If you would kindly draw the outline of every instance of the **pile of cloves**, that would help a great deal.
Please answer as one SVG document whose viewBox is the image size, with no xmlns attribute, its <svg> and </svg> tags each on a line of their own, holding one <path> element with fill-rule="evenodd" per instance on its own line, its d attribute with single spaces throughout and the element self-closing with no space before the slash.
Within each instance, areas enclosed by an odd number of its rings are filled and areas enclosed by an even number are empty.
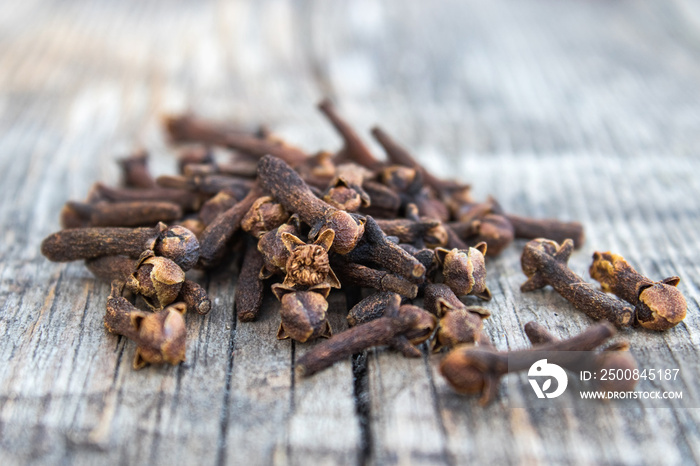
<svg viewBox="0 0 700 466">
<path fill-rule="evenodd" d="M 597 252 L 590 272 L 606 292 L 614 292 L 626 303 L 586 284 L 565 266 L 573 248 L 582 246 L 584 235 L 581 223 L 531 219 L 507 213 L 494 198 L 475 202 L 468 185 L 435 177 L 380 127 L 370 131 L 386 153 L 386 161 L 376 158 L 358 135 L 327 100 L 318 106 L 344 141 L 340 151 L 309 154 L 285 142 L 263 127 L 255 130 L 204 121 L 188 115 L 166 118 L 165 124 L 172 143 L 179 145 L 179 175 L 152 177 L 146 152 L 140 151 L 121 161 L 122 186 L 112 188 L 96 182 L 84 202 L 68 202 L 59 216 L 64 229 L 45 238 L 40 250 L 51 261 L 83 260 L 94 276 L 112 285 L 105 316 L 106 330 L 132 339 L 137 345 L 133 366 L 137 369 L 149 363 L 179 363 L 185 359 L 185 311 L 206 314 L 213 306 L 203 287 L 185 275 L 192 268 L 207 272 L 235 259 L 241 261 L 234 300 L 237 318 L 243 322 L 256 320 L 267 289 L 280 301 L 280 325 L 276 337 L 304 342 L 324 338 L 296 362 L 298 373 L 308 376 L 369 347 L 388 346 L 408 357 L 419 357 L 421 343 L 436 352 L 449 351 L 440 368 L 450 384 L 462 392 L 482 392 L 484 402 L 493 398 L 506 356 L 494 349 L 483 327 L 491 311 L 464 301 L 471 299 L 490 300 L 485 257 L 495 257 L 517 238 L 528 239 L 521 263 L 528 280 L 521 288 L 526 292 L 549 285 L 594 319 L 607 319 L 619 328 L 638 325 L 660 331 L 674 326 L 685 317 L 685 301 L 676 288 L 677 276 L 656 283 L 640 275 L 618 255 Z M 596 348 L 615 332 L 609 325 L 594 327 L 580 336 L 560 342 L 534 323 L 525 329 L 532 342 L 553 349 L 580 350 Z M 348 312 L 349 329 L 336 335 L 328 320 L 329 293 L 340 288 L 365 295 Z M 625 358 L 599 358 L 586 364 L 634 364 Z M 625 344 L 615 344 L 616 352 L 626 348 Z"/>
</svg>

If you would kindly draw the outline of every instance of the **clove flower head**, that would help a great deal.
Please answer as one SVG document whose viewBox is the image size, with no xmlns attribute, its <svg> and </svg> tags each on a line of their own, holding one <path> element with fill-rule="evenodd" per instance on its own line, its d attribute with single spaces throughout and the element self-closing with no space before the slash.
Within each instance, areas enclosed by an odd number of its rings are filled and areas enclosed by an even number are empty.
<svg viewBox="0 0 700 466">
<path fill-rule="evenodd" d="M 185 360 L 186 344 L 186 332 L 184 316 L 187 306 L 183 303 L 176 303 L 156 313 L 133 315 L 132 321 L 140 337 L 133 364 L 134 369 L 140 369 L 147 364 L 168 363 L 175 365 Z"/>
<path fill-rule="evenodd" d="M 183 226 L 176 225 L 167 229 L 159 240 L 155 245 L 154 250 L 157 255 L 167 257 L 171 259 L 185 272 L 195 266 L 199 258 L 199 253 L 200 245 L 195 234 Z"/>
<path fill-rule="evenodd" d="M 307 244 L 295 236 L 289 233 L 283 233 L 281 238 L 290 255 L 285 265 L 286 275 L 283 285 L 288 287 L 326 285 L 336 288 L 340 288 L 340 283 L 330 267 L 328 252 L 333 242 L 335 234 L 333 230 L 324 230 L 317 238 L 313 244 Z"/>
<path fill-rule="evenodd" d="M 471 247 L 467 250 L 437 248 L 435 251 L 437 259 L 443 267 L 444 283 L 451 288 L 456 295 L 461 296 L 471 294 L 485 300 L 491 300 L 491 294 L 486 285 L 486 271 L 484 255 L 486 251 L 487 246 L 485 242 L 481 242 L 474 247 Z"/>
<path fill-rule="evenodd" d="M 326 299 L 327 291 L 321 293 L 314 291 L 292 291 L 284 294 L 280 297 L 281 305 L 280 309 L 281 323 L 277 335 L 277 339 L 293 339 L 300 342 L 305 342 L 319 337 L 328 338 L 332 336 L 332 330 L 327 318 L 328 303 Z M 279 294 L 279 287 L 274 293 Z"/>
<path fill-rule="evenodd" d="M 126 288 L 135 293 L 141 295 L 148 306 L 155 310 L 160 310 L 174 301 L 178 296 L 185 279 L 185 274 L 179 266 L 173 261 L 164 257 L 156 256 L 153 251 L 147 250 L 142 255 L 137 262 L 136 269 L 127 279 Z"/>
<path fill-rule="evenodd" d="M 280 226 L 289 218 L 289 214 L 282 205 L 274 201 L 273 197 L 267 196 L 262 196 L 256 200 L 241 221 L 241 226 L 242 230 L 247 231 L 256 238 L 259 238 L 266 233 Z"/>
<path fill-rule="evenodd" d="M 673 327 L 683 320 L 686 315 L 687 303 L 684 297 L 676 287 L 678 281 L 678 277 L 672 277 L 661 282 L 651 283 L 646 283 L 638 287 L 639 291 L 638 298 L 638 303 L 636 307 L 636 320 L 642 327 L 653 330 L 665 330 Z"/>
</svg>

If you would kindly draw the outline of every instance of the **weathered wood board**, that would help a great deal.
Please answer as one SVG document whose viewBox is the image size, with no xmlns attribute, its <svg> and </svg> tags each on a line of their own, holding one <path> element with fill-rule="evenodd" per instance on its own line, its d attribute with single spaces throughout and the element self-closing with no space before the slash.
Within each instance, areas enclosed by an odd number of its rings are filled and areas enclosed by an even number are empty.
<svg viewBox="0 0 700 466">
<path fill-rule="evenodd" d="M 341 111 L 366 136 L 371 125 L 381 124 L 438 174 L 472 182 L 477 199 L 493 194 L 507 210 L 525 215 L 582 220 L 588 241 L 569 263 L 585 278 L 592 250 L 617 251 L 652 278 L 678 274 L 689 304 L 687 320 L 663 335 L 640 331 L 625 332 L 632 346 L 662 364 L 669 359 L 695 360 L 700 340 L 700 180 L 700 7 L 691 1 L 401 1 L 160 1 L 52 2 L 37 0 L 0 4 L 0 384 L 0 464 L 397 464 L 492 464 L 535 463 L 684 464 L 700 462 L 699 407 L 669 402 L 667 410 L 603 403 L 572 409 L 512 408 L 521 391 L 504 387 L 498 400 L 484 409 L 475 398 L 454 394 L 437 372 L 438 355 L 410 361 L 388 350 L 373 350 L 309 379 L 294 378 L 294 361 L 312 345 L 275 340 L 278 303 L 269 298 L 259 322 L 237 324 L 232 310 L 237 270 L 234 266 L 202 280 L 215 302 L 208 316 L 188 315 L 188 360 L 180 366 L 130 370 L 134 344 L 106 333 L 101 322 L 109 287 L 96 282 L 82 264 L 51 264 L 38 253 L 41 239 L 58 228 L 58 211 L 66 200 L 83 198 L 94 181 L 117 182 L 114 160 L 137 146 L 150 149 L 155 173 L 174 173 L 176 161 L 159 125 L 166 113 L 192 110 L 207 117 L 267 124 L 277 133 L 309 151 L 338 148 L 340 141 L 313 106 L 324 95 L 335 99 Z M 536 319 L 561 337 L 576 334 L 591 323 L 550 290 L 521 295 L 520 241 L 488 265 L 488 283 L 493 293 L 486 329 L 499 349 L 527 347 L 522 324 Z M 674 390 L 696 391 L 700 368 L 696 361 L 686 367 Z M 344 326 L 345 297 L 334 296 L 333 326 L 339 331 Z"/>
</svg>

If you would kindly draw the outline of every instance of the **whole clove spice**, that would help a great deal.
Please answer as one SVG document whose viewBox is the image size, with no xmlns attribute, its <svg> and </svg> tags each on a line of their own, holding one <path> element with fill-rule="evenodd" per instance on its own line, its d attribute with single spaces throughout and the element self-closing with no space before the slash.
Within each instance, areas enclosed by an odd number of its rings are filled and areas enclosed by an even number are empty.
<svg viewBox="0 0 700 466">
<path fill-rule="evenodd" d="M 165 118 L 165 125 L 171 137 L 174 141 L 182 142 L 186 141 L 217 145 L 233 149 L 259 157 L 269 154 L 284 160 L 293 166 L 306 160 L 307 156 L 303 151 L 280 141 L 267 138 L 261 138 L 244 131 L 232 131 L 228 128 L 222 128 L 215 124 L 189 116 L 171 116 Z"/>
<path fill-rule="evenodd" d="M 332 264 L 341 280 L 362 287 L 373 288 L 379 291 L 390 291 L 411 299 L 415 298 L 418 293 L 418 286 L 404 278 L 386 271 L 375 269 L 355 263 L 342 261 L 342 259 L 335 259 Z"/>
<path fill-rule="evenodd" d="M 127 256 L 104 256 L 86 260 L 85 264 L 88 269 L 96 278 L 105 283 L 110 284 L 115 281 L 122 282 L 126 282 L 129 277 L 135 272 L 137 261 Z"/>
<path fill-rule="evenodd" d="M 585 370 L 595 373 L 602 374 L 602 370 L 611 371 L 628 370 L 632 372 L 638 368 L 636 361 L 629 352 L 629 343 L 625 341 L 610 344 L 599 352 L 590 354 L 589 358 L 584 358 L 578 365 L 566 368 L 575 372 Z M 618 392 L 633 391 L 638 382 L 633 378 L 601 378 L 593 380 L 598 389 L 604 392 Z M 534 322 L 528 322 L 524 327 L 525 333 L 533 345 L 552 343 L 561 341 L 549 333 L 543 325 Z"/>
<path fill-rule="evenodd" d="M 201 236 L 200 262 L 203 267 L 208 268 L 214 267 L 222 260 L 226 253 L 231 240 L 233 236 L 240 227 L 242 219 L 252 206 L 255 201 L 261 194 L 259 187 L 255 186 L 250 191 L 243 199 L 225 211 L 219 214 L 206 228 Z"/>
<path fill-rule="evenodd" d="M 157 256 L 150 250 L 145 250 L 135 265 L 135 271 L 126 279 L 126 288 L 130 291 L 141 296 L 149 307 L 154 310 L 159 310 L 175 301 L 185 280 L 185 274 L 179 266 L 167 258 Z"/>
<path fill-rule="evenodd" d="M 149 307 L 153 309 L 160 309 L 176 301 L 181 301 L 185 303 L 188 311 L 204 314 L 208 313 L 211 308 L 211 302 L 203 288 L 191 280 L 184 278 L 184 274 L 178 266 L 168 259 L 152 255 L 152 251 L 145 251 L 140 259 L 135 260 L 125 256 L 106 256 L 86 260 L 85 264 L 95 277 L 106 283 L 120 282 L 124 284 L 127 291 L 141 296 L 145 290 L 147 295 L 144 299 Z M 179 287 L 179 293 L 174 293 Z"/>
<path fill-rule="evenodd" d="M 340 288 L 341 285 L 330 266 L 328 253 L 335 236 L 333 230 L 324 230 L 312 244 L 307 244 L 295 236 L 289 233 L 282 233 L 281 238 L 289 254 L 285 267 L 286 276 L 281 286 L 287 287 L 291 290 L 300 289 L 307 287 L 319 287 Z"/>
<path fill-rule="evenodd" d="M 281 323 L 276 337 L 281 340 L 290 338 L 303 343 L 318 338 L 331 338 L 332 330 L 327 318 L 328 303 L 326 299 L 330 288 L 318 288 L 313 291 L 295 291 L 287 292 L 281 288 L 272 288 L 281 303 L 280 309 Z"/>
<path fill-rule="evenodd" d="M 211 301 L 205 289 L 201 285 L 194 281 L 187 279 L 185 279 L 181 287 L 179 295 L 177 296 L 176 301 L 183 301 L 188 311 L 195 312 L 200 315 L 205 315 L 212 309 Z"/>
<path fill-rule="evenodd" d="M 179 205 L 170 202 L 156 201 L 132 201 L 111 203 L 105 202 L 100 202 L 93 204 L 74 202 L 67 202 L 60 213 L 62 228 L 97 227 L 117 226 L 132 227 L 150 225 L 160 222 L 172 222 L 182 217 L 183 212 Z"/>
<path fill-rule="evenodd" d="M 135 342 L 137 346 L 133 362 L 133 368 L 138 370 L 149 364 L 169 363 L 175 365 L 185 360 L 186 344 L 186 330 L 183 316 L 186 311 L 186 306 L 182 303 L 174 304 L 160 311 L 153 313 L 140 311 L 121 295 L 123 285 L 115 281 L 112 285 L 112 290 L 107 302 L 104 324 L 108 331 L 115 334 L 122 335 Z"/>
<path fill-rule="evenodd" d="M 483 327 L 483 320 L 490 316 L 490 312 L 485 308 L 474 306 L 467 306 L 459 300 L 453 291 L 447 286 L 443 284 L 428 284 L 425 288 L 424 305 L 427 311 L 437 316 L 439 320 L 437 333 L 434 340 L 433 350 L 437 352 L 444 348 L 449 349 L 464 343 L 478 343 L 484 341 L 489 337 L 482 335 Z"/>
<path fill-rule="evenodd" d="M 67 203 L 63 217 L 66 226 L 77 226 L 46 238 L 41 251 L 52 260 L 86 259 L 87 267 L 102 280 L 117 282 L 105 321 L 109 328 L 137 341 L 136 368 L 150 362 L 179 362 L 185 357 L 183 312 L 208 313 L 213 305 L 202 285 L 185 278 L 184 272 L 196 265 L 207 272 L 234 254 L 244 254 L 234 299 L 238 321 L 254 321 L 262 305 L 268 277 L 279 277 L 270 286 L 280 303 L 280 327 L 276 337 L 304 342 L 319 338 L 329 338 L 298 360 L 299 372 L 308 375 L 358 351 L 374 346 L 387 346 L 410 358 L 423 355 L 417 346 L 434 336 L 437 349 L 471 342 L 495 352 L 482 327 L 488 310 L 463 304 L 457 296 L 472 295 L 488 300 L 484 254 L 496 255 L 516 237 L 546 232 L 546 236 L 569 235 L 582 242 L 582 230 L 577 223 L 527 219 L 505 213 L 494 199 L 476 204 L 468 186 L 435 177 L 399 144 L 378 128 L 372 132 L 387 153 L 388 163 L 375 158 L 361 138 L 326 99 L 318 106 L 343 139 L 343 147 L 336 153 L 321 150 L 310 156 L 265 130 L 216 124 L 188 116 L 165 119 L 172 140 L 194 142 L 180 151 L 178 175 L 153 177 L 148 171 L 145 154 L 136 154 L 123 163 L 124 187 L 112 188 L 96 183 L 85 202 Z M 333 336 L 328 319 L 330 289 L 342 286 L 362 292 L 360 286 L 379 290 L 353 306 L 347 317 L 352 330 Z M 421 296 L 432 313 L 401 301 Z M 544 282 L 544 267 L 533 271 L 530 285 Z M 619 344 L 603 352 L 607 358 L 620 357 Z M 164 220 L 154 228 L 122 228 L 130 225 L 147 227 Z M 108 228 L 86 227 L 95 224 L 115 226 Z M 136 307 L 159 310 L 151 314 Z M 228 148 L 227 162 L 221 158 Z M 606 364 L 623 364 L 610 359 Z"/>
<path fill-rule="evenodd" d="M 402 300 L 401 296 L 393 292 L 376 292 L 362 300 L 350 309 L 347 318 L 348 323 L 350 327 L 365 323 L 383 316 L 386 310 L 390 309 L 389 314 L 391 314 L 391 310 L 398 310 L 401 304 Z"/>
<path fill-rule="evenodd" d="M 607 292 L 611 292 L 620 298 L 635 306 L 635 316 L 637 324 L 647 329 L 662 331 L 673 327 L 682 321 L 686 315 L 687 304 L 685 299 L 677 288 L 680 278 L 676 276 L 671 277 L 655 282 L 638 273 L 623 257 L 609 252 L 595 252 L 590 270 L 591 277 L 600 282 L 602 289 Z"/>
<path fill-rule="evenodd" d="M 347 161 L 351 161 L 373 170 L 382 164 L 374 157 L 358 135 L 345 120 L 340 117 L 330 99 L 324 99 L 318 106 L 319 110 L 325 115 L 343 139 L 344 145 L 335 158 L 336 164 Z"/>
<path fill-rule="evenodd" d="M 145 249 L 153 250 L 156 254 L 172 260 L 184 270 L 189 270 L 196 262 L 199 256 L 199 243 L 193 233 L 182 227 L 176 226 L 169 228 L 164 223 L 159 223 L 155 228 L 146 228 L 93 227 L 89 228 L 66 229 L 50 235 L 42 241 L 41 250 L 42 254 L 50 260 L 56 262 L 66 262 L 115 255 L 125 255 L 137 259 Z"/>
<path fill-rule="evenodd" d="M 440 373 L 457 392 L 468 394 L 481 393 L 480 405 L 485 405 L 495 397 L 501 377 L 508 373 L 529 369 L 541 356 L 542 352 L 549 352 L 548 362 L 565 367 L 580 365 L 581 359 L 588 357 L 584 352 L 593 350 L 602 344 L 616 333 L 614 328 L 607 321 L 593 326 L 582 333 L 569 339 L 535 346 L 531 349 L 500 352 L 489 346 L 474 347 L 469 345 L 462 345 L 451 351 L 440 363 Z"/>
<path fill-rule="evenodd" d="M 312 239 L 324 230 L 328 229 L 333 230 L 335 235 L 332 250 L 340 254 L 346 254 L 354 248 L 364 232 L 364 218 L 355 218 L 346 212 L 333 207 L 317 198 L 294 170 L 282 160 L 271 156 L 265 156 L 260 161 L 258 168 L 259 181 L 264 189 L 271 193 L 276 200 L 281 203 L 288 212 L 297 213 L 302 221 L 313 228 L 308 236 Z"/>
<path fill-rule="evenodd" d="M 585 238 L 583 227 L 580 222 L 564 222 L 554 219 L 535 219 L 509 214 L 504 214 L 504 217 L 509 221 L 513 228 L 515 237 L 518 238 L 528 239 L 545 238 L 561 243 L 568 239 L 572 239 L 575 248 L 578 249 L 583 245 Z"/>
<path fill-rule="evenodd" d="M 362 264 L 375 264 L 406 279 L 419 283 L 424 280 L 426 269 L 418 260 L 395 243 L 388 240 L 386 235 L 372 217 L 368 216 L 364 227 L 365 231 L 362 239 L 352 251 L 346 254 L 345 258 L 350 261 Z"/>
<path fill-rule="evenodd" d="M 412 168 L 420 171 L 426 184 L 435 190 L 440 192 L 446 189 L 454 189 L 458 184 L 454 182 L 442 180 L 434 176 L 420 164 L 414 158 L 405 148 L 401 146 L 383 130 L 379 127 L 375 127 L 370 131 L 375 138 L 383 147 L 390 161 L 395 164 Z"/>
<path fill-rule="evenodd" d="M 458 236 L 468 244 L 473 245 L 484 242 L 488 245 L 488 255 L 494 257 L 498 256 L 503 250 L 513 242 L 515 235 L 513 227 L 509 221 L 504 216 L 495 214 L 487 214 L 471 221 L 452 222 L 448 224 L 455 232 Z"/>
<path fill-rule="evenodd" d="M 202 223 L 206 226 L 210 224 L 215 220 L 217 216 L 229 209 L 239 202 L 239 199 L 228 191 L 221 191 L 203 203 L 197 214 Z"/>
<path fill-rule="evenodd" d="M 361 207 L 360 212 L 367 215 L 371 215 L 377 218 L 395 218 L 398 214 L 399 209 L 401 206 L 401 198 L 394 190 L 378 182 L 371 180 L 365 180 L 362 185 L 363 189 L 367 194 L 371 201 L 370 205 L 366 207 Z"/>
<path fill-rule="evenodd" d="M 93 185 L 91 196 L 98 200 L 102 200 L 115 203 L 122 202 L 166 202 L 176 204 L 185 212 L 197 211 L 204 201 L 202 195 L 183 189 L 172 189 L 155 186 L 147 189 L 121 188 L 110 187 L 98 182 Z"/>
<path fill-rule="evenodd" d="M 249 245 L 244 255 L 241 269 L 238 279 L 234 299 L 234 304 L 238 320 L 242 322 L 248 322 L 256 319 L 262 305 L 264 294 L 263 279 L 259 276 L 264 263 L 263 256 L 256 248 Z"/>
<path fill-rule="evenodd" d="M 148 168 L 148 153 L 144 150 L 139 150 L 127 157 L 117 160 L 122 172 L 122 184 L 127 187 L 146 189 L 155 187 L 155 182 Z"/>
<path fill-rule="evenodd" d="M 263 257 L 263 266 L 260 271 L 260 277 L 264 279 L 275 275 L 286 275 L 286 265 L 290 256 L 290 252 L 282 238 L 283 235 L 288 234 L 295 236 L 299 236 L 300 226 L 298 215 L 293 214 L 286 223 L 268 232 L 261 236 L 258 242 L 258 249 Z"/>
<path fill-rule="evenodd" d="M 376 222 L 384 233 L 388 236 L 396 236 L 401 243 L 413 244 L 419 247 L 427 246 L 432 248 L 443 246 L 447 243 L 448 235 L 444 228 L 443 224 L 437 220 L 423 218 L 419 220 L 401 219 L 377 219 Z"/>
<path fill-rule="evenodd" d="M 243 198 L 250 190 L 254 182 L 253 180 L 222 175 L 211 174 L 211 175 L 172 176 L 159 176 L 156 181 L 161 188 L 170 189 L 182 189 L 194 192 L 205 197 L 210 197 L 222 191 L 226 191 L 238 198 Z"/>
<path fill-rule="evenodd" d="M 274 202 L 273 198 L 269 196 L 264 196 L 257 199 L 243 218 L 241 222 L 241 226 L 242 230 L 250 233 L 253 237 L 258 238 L 264 234 L 278 227 L 287 221 L 291 217 L 281 204 Z"/>
<path fill-rule="evenodd" d="M 435 248 L 435 256 L 442 267 L 444 282 L 457 296 L 474 295 L 485 300 L 491 300 L 491 294 L 486 285 L 486 272 L 484 255 L 486 254 L 487 248 L 486 243 L 481 242 L 474 247 L 466 250 L 453 249 L 449 251 L 443 248 Z"/>
<path fill-rule="evenodd" d="M 435 317 L 418 307 L 411 305 L 402 305 L 395 315 L 387 315 L 371 321 L 358 325 L 338 334 L 316 346 L 296 361 L 296 371 L 301 376 L 310 376 L 356 353 L 371 347 L 388 345 L 398 336 L 413 334 L 418 341 L 423 341 L 432 334 L 436 323 Z"/>
<path fill-rule="evenodd" d="M 371 204 L 371 199 L 362 186 L 365 179 L 370 179 L 373 173 L 360 165 L 347 163 L 336 167 L 335 170 L 336 175 L 322 199 L 333 207 L 350 212 L 357 212 L 361 207 L 368 208 Z"/>
<path fill-rule="evenodd" d="M 576 308 L 596 320 L 605 319 L 619 327 L 628 327 L 634 324 L 634 309 L 625 303 L 597 290 L 568 268 L 567 263 L 573 249 L 573 244 L 572 240 L 566 240 L 561 246 L 555 242 L 543 239 L 537 239 L 526 244 L 521 259 L 522 270 L 529 279 L 521 285 L 521 292 L 533 291 L 545 286 L 550 285 Z"/>
</svg>

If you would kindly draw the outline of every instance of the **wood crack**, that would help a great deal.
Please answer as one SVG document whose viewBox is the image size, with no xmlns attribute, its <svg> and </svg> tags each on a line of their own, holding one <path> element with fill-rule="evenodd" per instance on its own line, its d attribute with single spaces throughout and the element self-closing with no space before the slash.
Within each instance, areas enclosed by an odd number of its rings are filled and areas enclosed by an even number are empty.
<svg viewBox="0 0 700 466">
<path fill-rule="evenodd" d="M 228 357 L 227 368 L 225 378 L 225 385 L 222 409 L 221 408 L 220 419 L 219 438 L 217 444 L 216 464 L 220 466 L 226 464 L 227 446 L 227 436 L 229 425 L 229 406 L 231 395 L 232 378 L 234 362 L 234 346 L 236 327 L 236 319 L 234 318 L 231 327 L 228 348 Z M 234 307 L 234 317 L 236 311 Z"/>
</svg>

